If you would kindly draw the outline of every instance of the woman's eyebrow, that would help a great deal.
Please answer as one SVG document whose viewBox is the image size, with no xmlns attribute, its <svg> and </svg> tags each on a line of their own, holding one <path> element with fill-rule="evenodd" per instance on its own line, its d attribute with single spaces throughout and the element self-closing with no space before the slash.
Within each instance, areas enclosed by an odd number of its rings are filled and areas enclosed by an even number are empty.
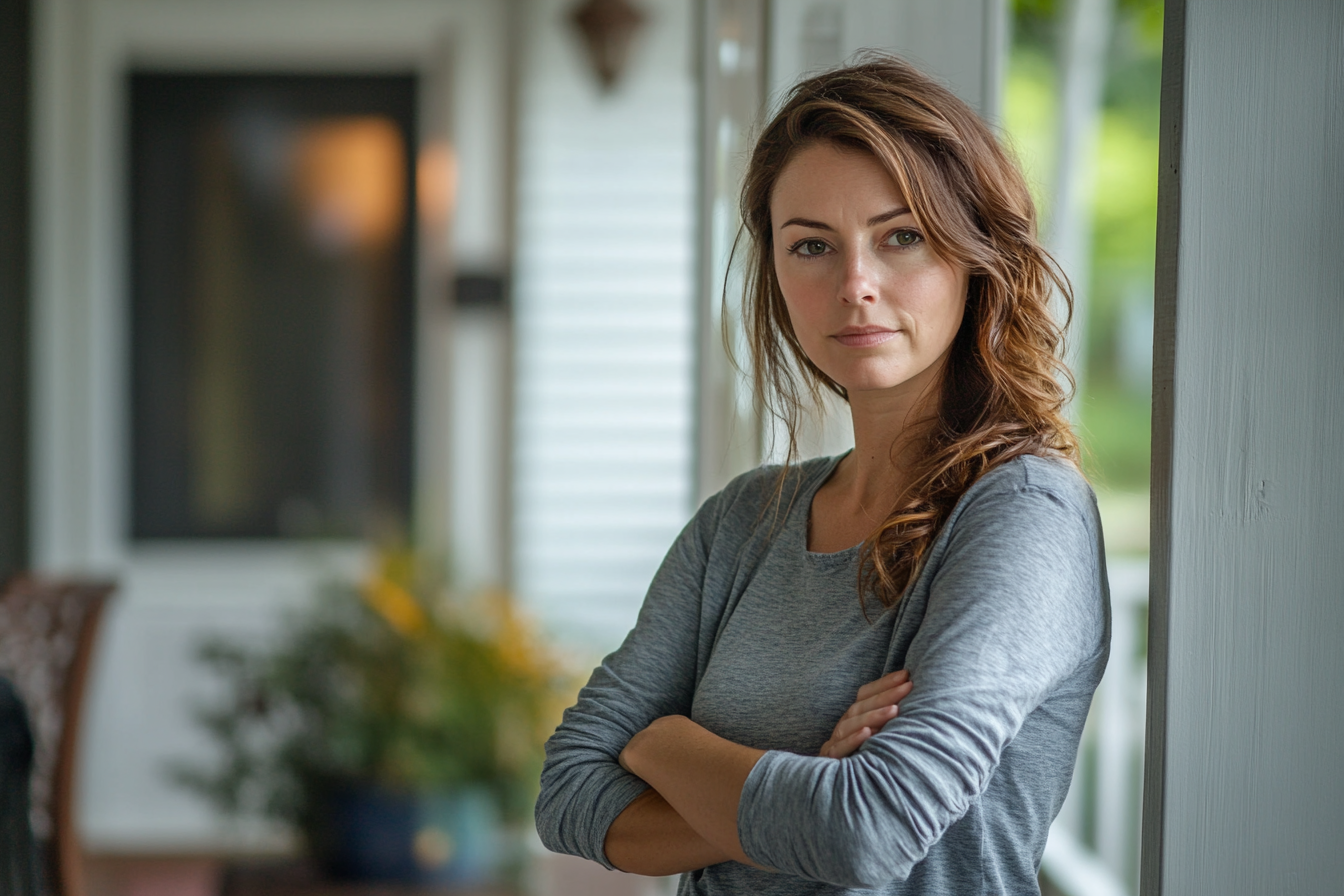
<svg viewBox="0 0 1344 896">
<path fill-rule="evenodd" d="M 871 227 L 910 213 L 909 207 L 900 207 L 872 217 L 866 222 L 867 226 Z"/>
<path fill-rule="evenodd" d="M 796 217 L 787 220 L 780 225 L 780 229 L 790 226 L 798 226 L 829 231 L 834 232 L 834 228 L 823 222 L 804 218 Z"/>
<path fill-rule="evenodd" d="M 787 220 L 780 225 L 780 229 L 790 226 L 798 226 L 835 232 L 835 228 L 823 222 L 799 217 L 795 217 Z M 871 217 L 867 221 L 865 225 L 871 227 L 910 213 L 910 209 L 906 207 L 900 207 Z"/>
</svg>

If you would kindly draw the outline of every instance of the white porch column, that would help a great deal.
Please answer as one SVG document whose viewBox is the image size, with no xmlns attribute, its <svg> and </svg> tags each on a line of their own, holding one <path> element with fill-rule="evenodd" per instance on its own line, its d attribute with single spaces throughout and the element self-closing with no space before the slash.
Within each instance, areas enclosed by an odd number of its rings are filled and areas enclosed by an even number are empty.
<svg viewBox="0 0 1344 896">
<path fill-rule="evenodd" d="M 1339 893 L 1344 874 L 1344 698 L 1344 479 L 1339 460 L 1344 431 L 1344 166 L 1344 6 L 1327 1 L 1167 0 L 1156 295 L 1149 716 L 1142 891 L 1146 896 Z"/>
</svg>

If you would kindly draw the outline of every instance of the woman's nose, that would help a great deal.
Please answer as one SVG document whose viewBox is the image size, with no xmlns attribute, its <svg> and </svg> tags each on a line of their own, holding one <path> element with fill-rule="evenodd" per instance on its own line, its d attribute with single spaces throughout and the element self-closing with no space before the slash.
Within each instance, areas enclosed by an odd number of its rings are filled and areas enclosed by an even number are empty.
<svg viewBox="0 0 1344 896">
<path fill-rule="evenodd" d="M 851 251 L 846 253 L 844 258 L 843 279 L 840 285 L 838 298 L 843 302 L 849 304 L 867 304 L 875 302 L 877 298 L 875 272 L 873 260 L 866 257 L 862 251 Z"/>
</svg>

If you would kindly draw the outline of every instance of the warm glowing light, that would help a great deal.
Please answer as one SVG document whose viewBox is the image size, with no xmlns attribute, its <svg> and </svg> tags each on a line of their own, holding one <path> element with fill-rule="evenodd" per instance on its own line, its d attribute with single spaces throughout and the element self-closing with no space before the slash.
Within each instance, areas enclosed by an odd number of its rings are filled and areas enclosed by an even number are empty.
<svg viewBox="0 0 1344 896">
<path fill-rule="evenodd" d="M 420 220 L 425 227 L 442 227 L 450 222 L 455 208 L 457 181 L 457 161 L 451 145 L 446 141 L 435 141 L 426 144 L 420 149 L 417 166 L 417 201 Z"/>
<path fill-rule="evenodd" d="M 392 241 L 398 234 L 405 212 L 406 147 L 394 122 L 383 117 L 340 118 L 305 128 L 297 139 L 293 158 L 297 190 L 314 241 L 330 250 L 378 248 Z"/>
</svg>

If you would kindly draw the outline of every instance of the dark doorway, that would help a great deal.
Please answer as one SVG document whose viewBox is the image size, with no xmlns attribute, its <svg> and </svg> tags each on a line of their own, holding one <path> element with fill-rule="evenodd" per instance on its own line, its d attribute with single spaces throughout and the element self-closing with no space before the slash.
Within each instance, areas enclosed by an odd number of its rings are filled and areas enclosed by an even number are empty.
<svg viewBox="0 0 1344 896">
<path fill-rule="evenodd" d="M 132 536 L 137 539 L 362 536 L 404 525 L 411 505 L 415 82 L 411 76 L 261 76 L 140 73 L 131 76 L 131 182 Z"/>
<path fill-rule="evenodd" d="M 29 121 L 31 5 L 27 0 L 0 0 L 0 582 L 28 565 L 28 423 L 30 304 L 28 266 L 29 248 Z"/>
</svg>

